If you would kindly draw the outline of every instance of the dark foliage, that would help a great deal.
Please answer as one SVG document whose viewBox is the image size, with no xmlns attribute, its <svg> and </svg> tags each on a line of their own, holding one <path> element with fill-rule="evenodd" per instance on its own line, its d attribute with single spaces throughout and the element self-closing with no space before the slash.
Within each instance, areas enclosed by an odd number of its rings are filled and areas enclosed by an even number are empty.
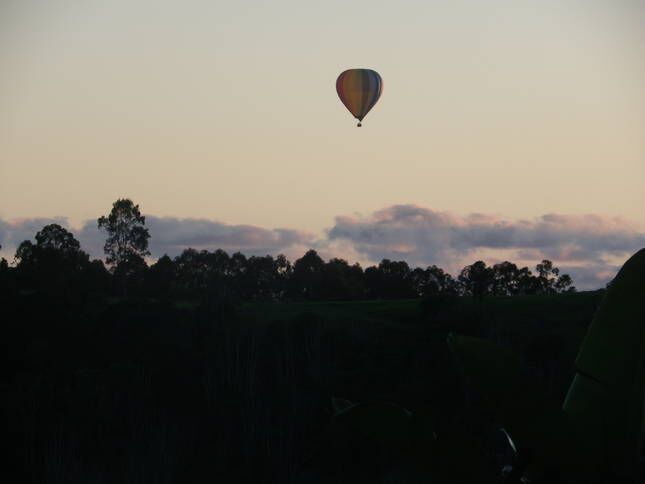
<svg viewBox="0 0 645 484">
<path fill-rule="evenodd" d="M 445 345 L 446 332 L 456 330 L 520 344 L 526 355 L 526 368 L 548 381 L 552 394 L 559 399 L 573 358 L 569 345 L 560 338 L 561 328 L 539 313 L 531 313 L 540 336 L 523 341 L 510 331 L 502 332 L 496 315 L 466 296 L 514 296 L 571 292 L 571 279 L 543 260 L 535 275 L 508 262 L 489 267 L 481 260 L 463 270 L 457 280 L 436 266 L 412 269 L 403 261 L 384 260 L 366 269 L 338 258 L 325 261 L 312 249 L 292 264 L 283 256 L 246 256 L 240 253 L 187 249 L 174 258 L 165 255 L 152 264 L 145 260 L 149 235 L 138 207 L 128 200 L 118 200 L 109 216 L 98 220 L 109 236 L 105 246 L 111 271 L 99 260 L 91 260 L 71 233 L 55 223 L 45 227 L 17 249 L 14 265 L 0 259 L 0 283 L 7 376 L 2 410 L 11 454 L 5 473 L 21 482 L 160 482 L 313 482 L 308 476 L 333 472 L 364 472 L 321 439 L 332 412 L 332 394 L 362 401 L 394 401 L 417 412 L 441 416 L 432 426 L 454 448 L 487 449 L 491 423 L 476 413 Z M 387 300 L 377 317 L 362 308 L 348 321 L 307 313 L 276 317 L 246 313 L 249 301 L 258 306 L 281 301 L 358 301 L 367 299 Z M 492 482 L 499 467 L 494 451 L 483 451 L 481 482 Z M 584 327 L 597 303 L 586 300 L 579 327 Z M 419 298 L 405 313 L 394 299 Z M 391 472 L 386 456 L 375 473 Z M 360 448 L 365 466 L 374 449 Z M 337 469 L 328 459 L 346 463 Z M 445 460 L 446 469 L 458 463 Z"/>
<path fill-rule="evenodd" d="M 150 254 L 148 250 L 148 240 L 150 236 L 148 231 L 145 227 L 145 217 L 141 215 L 138 205 L 134 205 L 130 199 L 119 199 L 114 202 L 111 212 L 108 216 L 103 216 L 98 219 L 98 227 L 106 232 L 107 237 L 104 249 L 106 256 L 106 262 L 110 265 L 117 266 L 123 263 L 131 264 L 134 256 L 143 257 Z"/>
<path fill-rule="evenodd" d="M 537 275 L 508 261 L 489 267 L 482 260 L 465 267 L 456 279 L 435 265 L 424 268 L 410 268 L 406 262 L 384 259 L 377 265 L 363 269 L 358 263 L 351 265 L 343 259 L 335 258 L 325 262 L 315 250 L 309 250 L 292 265 L 284 255 L 247 256 L 238 252 L 231 255 L 220 249 L 214 251 L 187 249 L 173 259 L 165 254 L 149 267 L 146 260 L 150 235 L 138 205 L 127 199 L 116 200 L 109 215 L 98 218 L 98 225 L 107 235 L 104 249 L 110 272 L 106 271 L 101 261 L 91 261 L 72 234 L 58 224 L 47 225 L 35 235 L 36 244 L 26 239 L 18 248 L 15 256 L 16 266 L 11 268 L 6 261 L 0 261 L 0 277 L 6 286 L 9 280 L 16 290 L 40 292 L 63 298 L 86 297 L 90 294 L 125 297 L 147 298 L 159 301 L 184 300 L 200 301 L 213 300 L 235 303 L 245 301 L 305 300 L 313 301 L 328 300 L 400 299 L 422 297 L 470 295 L 480 299 L 487 295 L 552 294 L 575 291 L 571 277 L 561 272 L 547 259 L 536 266 Z"/>
</svg>

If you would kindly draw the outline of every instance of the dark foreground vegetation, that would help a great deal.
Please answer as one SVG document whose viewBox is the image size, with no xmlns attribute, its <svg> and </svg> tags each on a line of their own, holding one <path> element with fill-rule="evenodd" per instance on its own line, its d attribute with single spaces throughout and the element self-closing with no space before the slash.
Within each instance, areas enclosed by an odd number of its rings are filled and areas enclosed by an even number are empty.
<svg viewBox="0 0 645 484">
<path fill-rule="evenodd" d="M 344 303 L 245 304 L 233 313 L 223 313 L 215 306 L 183 307 L 169 303 L 143 301 L 98 302 L 72 306 L 31 294 L 18 296 L 4 307 L 4 344 L 10 367 L 3 405 L 9 428 L 12 467 L 28 482 L 216 482 L 313 482 L 313 476 L 387 476 L 389 462 L 377 459 L 370 448 L 347 449 L 348 455 L 337 454 L 340 443 L 320 440 L 333 412 L 332 396 L 359 402 L 393 402 L 430 419 L 447 455 L 435 472 L 450 476 L 450 482 L 496 482 L 509 451 L 495 433 L 494 424 L 478 409 L 445 343 L 449 331 L 488 337 L 522 351 L 526 373 L 544 386 L 547 398 L 560 402 L 573 375 L 572 362 L 599 298 L 594 292 L 563 296 L 497 297 L 478 302 L 473 299 Z M 464 464 L 463 459 L 475 459 L 482 465 Z"/>
<path fill-rule="evenodd" d="M 2 406 L 10 464 L 1 469 L 14 482 L 54 483 L 393 482 L 501 482 L 503 466 L 524 467 L 502 431 L 496 409 L 486 405 L 465 361 L 460 360 L 447 342 L 458 335 L 460 345 L 486 341 L 518 356 L 521 385 L 511 378 L 492 379 L 504 392 L 519 395 L 528 381 L 540 397 L 535 406 L 560 407 L 575 374 L 574 359 L 605 291 L 572 293 L 570 284 L 545 260 L 535 274 L 505 265 L 509 272 L 475 263 L 454 279 L 437 268 L 410 270 L 405 263 L 387 261 L 365 270 L 338 260 L 323 262 L 312 250 L 291 266 L 285 259 L 188 250 L 173 260 L 166 256 L 148 268 L 143 258 L 148 243 L 115 241 L 105 244 L 110 271 L 99 261 L 90 261 L 71 234 L 60 227 L 48 226 L 19 248 L 14 267 L 4 263 L 0 269 L 3 351 L 7 358 Z M 537 416 L 528 412 L 519 418 L 531 423 Z M 505 482 L 521 482 L 511 473 Z"/>
</svg>

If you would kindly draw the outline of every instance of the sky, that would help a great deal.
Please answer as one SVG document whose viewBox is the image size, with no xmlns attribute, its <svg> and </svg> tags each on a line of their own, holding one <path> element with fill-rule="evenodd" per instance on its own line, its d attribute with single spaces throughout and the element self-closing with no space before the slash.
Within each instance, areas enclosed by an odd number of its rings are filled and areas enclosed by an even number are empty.
<svg viewBox="0 0 645 484">
<path fill-rule="evenodd" d="M 335 1 L 270 1 L 0 0 L 0 243 L 8 259 L 21 239 L 31 238 L 44 222 L 56 221 L 70 228 L 93 256 L 101 256 L 101 235 L 95 230 L 96 218 L 107 213 L 116 198 L 131 197 L 149 218 L 154 257 L 190 246 L 298 256 L 307 248 L 367 264 L 388 256 L 419 265 L 437 264 L 454 272 L 480 257 L 491 263 L 506 259 L 532 265 L 547 256 L 571 272 L 581 288 L 603 285 L 630 254 L 645 244 L 645 3 L 641 0 L 571 0 Z M 356 67 L 375 68 L 385 81 L 383 95 L 359 129 L 336 95 L 335 79 L 342 70 Z"/>
</svg>

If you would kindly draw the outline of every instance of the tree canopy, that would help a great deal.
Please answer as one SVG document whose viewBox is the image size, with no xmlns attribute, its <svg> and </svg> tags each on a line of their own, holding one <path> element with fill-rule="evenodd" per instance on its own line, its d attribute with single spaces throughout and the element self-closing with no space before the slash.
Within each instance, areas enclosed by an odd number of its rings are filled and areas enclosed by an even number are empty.
<svg viewBox="0 0 645 484">
<path fill-rule="evenodd" d="M 17 247 L 14 269 L 4 262 L 0 272 L 3 278 L 16 276 L 25 287 L 41 289 L 83 284 L 86 290 L 109 292 L 118 295 L 144 296 L 157 299 L 191 299 L 224 298 L 237 301 L 254 300 L 332 300 L 391 299 L 441 296 L 470 296 L 481 298 L 489 295 L 506 296 L 561 293 L 575 291 L 571 276 L 563 273 L 549 260 L 543 260 L 535 266 L 535 274 L 528 268 L 506 261 L 489 266 L 480 260 L 463 268 L 455 278 L 436 265 L 411 268 L 407 262 L 384 259 L 378 264 L 364 268 L 358 263 L 351 264 L 342 258 L 333 258 L 325 262 L 313 248 L 292 264 L 285 256 L 230 254 L 221 249 L 211 251 L 188 248 L 173 258 L 166 254 L 149 266 L 146 260 L 150 235 L 138 205 L 127 199 L 116 200 L 109 215 L 98 218 L 98 227 L 106 233 L 105 251 L 107 264 L 111 266 L 111 274 L 107 272 L 101 260 L 91 261 L 71 232 L 57 224 L 48 224 L 35 234 L 35 242 L 26 239 Z"/>
<path fill-rule="evenodd" d="M 151 254 L 148 249 L 149 232 L 145 225 L 145 217 L 140 213 L 139 206 L 134 204 L 130 199 L 119 199 L 113 203 L 111 212 L 107 216 L 101 216 L 98 220 L 98 229 L 106 231 L 107 237 L 104 247 L 107 263 L 115 267 L 124 263 L 132 264 L 137 257 L 144 257 Z"/>
</svg>

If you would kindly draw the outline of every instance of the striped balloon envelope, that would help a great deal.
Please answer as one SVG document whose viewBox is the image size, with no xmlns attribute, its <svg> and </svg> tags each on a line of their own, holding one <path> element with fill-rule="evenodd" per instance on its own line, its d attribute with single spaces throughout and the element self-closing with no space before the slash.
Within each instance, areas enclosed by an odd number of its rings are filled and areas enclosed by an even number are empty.
<svg viewBox="0 0 645 484">
<path fill-rule="evenodd" d="M 359 120 L 358 126 L 360 127 L 363 119 L 376 103 L 380 97 L 383 89 L 383 82 L 381 77 L 376 71 L 369 69 L 349 69 L 341 73 L 338 77 L 336 83 L 336 88 L 339 98 L 354 117 Z"/>
</svg>

